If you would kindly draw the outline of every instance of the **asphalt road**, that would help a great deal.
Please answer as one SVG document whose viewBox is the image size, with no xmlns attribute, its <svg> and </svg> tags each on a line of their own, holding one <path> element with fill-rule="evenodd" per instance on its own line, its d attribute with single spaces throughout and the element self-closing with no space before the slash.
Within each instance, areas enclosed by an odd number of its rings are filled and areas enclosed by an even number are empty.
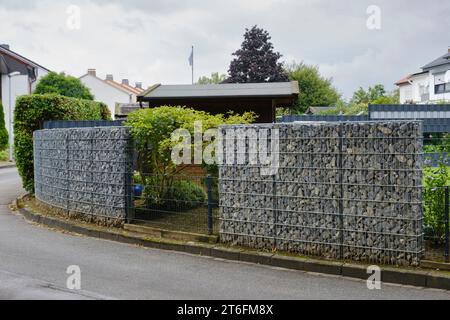
<svg viewBox="0 0 450 320">
<path fill-rule="evenodd" d="M 0 299 L 450 299 L 450 292 L 447 291 L 383 284 L 381 290 L 368 290 L 365 281 L 309 273 L 216 259 L 154 249 L 148 249 L 102 240 L 67 234 L 28 223 L 20 215 L 11 213 L 7 205 L 15 198 L 23 192 L 16 170 L 4 168 L 0 170 Z M 65 272 L 70 265 L 79 265 L 81 272 L 81 290 L 70 290 L 65 287 L 69 275 Z"/>
</svg>

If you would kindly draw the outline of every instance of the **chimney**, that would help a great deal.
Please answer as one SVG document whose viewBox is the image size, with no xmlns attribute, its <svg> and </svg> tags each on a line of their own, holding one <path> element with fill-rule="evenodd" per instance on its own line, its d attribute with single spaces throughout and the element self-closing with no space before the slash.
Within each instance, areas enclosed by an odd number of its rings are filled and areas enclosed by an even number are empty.
<svg viewBox="0 0 450 320">
<path fill-rule="evenodd" d="M 136 88 L 141 89 L 142 89 L 142 82 L 136 82 L 135 85 Z"/>
<path fill-rule="evenodd" d="M 88 69 L 88 74 L 94 76 L 96 76 L 96 69 Z"/>
<path fill-rule="evenodd" d="M 106 76 L 106 80 L 111 81 L 115 80 L 114 79 L 112 74 L 107 74 Z"/>
<path fill-rule="evenodd" d="M 448 47 L 448 53 L 450 53 L 450 47 Z"/>
<path fill-rule="evenodd" d="M 125 85 L 129 85 L 129 80 L 127 79 L 122 79 L 122 84 Z"/>
<path fill-rule="evenodd" d="M 0 46 L 8 50 L 10 50 L 10 48 L 9 44 L 0 44 Z"/>
</svg>

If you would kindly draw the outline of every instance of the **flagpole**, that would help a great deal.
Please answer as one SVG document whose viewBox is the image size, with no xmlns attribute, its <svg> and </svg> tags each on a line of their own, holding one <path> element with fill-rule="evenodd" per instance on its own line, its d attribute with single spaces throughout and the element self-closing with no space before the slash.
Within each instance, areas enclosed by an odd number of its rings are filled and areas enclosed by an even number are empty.
<svg viewBox="0 0 450 320">
<path fill-rule="evenodd" d="M 192 44 L 192 86 L 194 83 L 194 47 Z"/>
</svg>

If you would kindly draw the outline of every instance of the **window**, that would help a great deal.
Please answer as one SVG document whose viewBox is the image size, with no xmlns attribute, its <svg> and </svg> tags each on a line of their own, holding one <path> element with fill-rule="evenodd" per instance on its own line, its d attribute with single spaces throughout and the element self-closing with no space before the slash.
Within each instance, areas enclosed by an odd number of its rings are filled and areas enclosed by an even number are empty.
<svg viewBox="0 0 450 320">
<path fill-rule="evenodd" d="M 434 77 L 435 87 L 435 91 L 434 89 L 435 94 L 440 94 L 448 92 L 450 92 L 450 82 L 446 82 L 446 74 L 444 71 L 443 73 L 435 74 Z"/>
</svg>

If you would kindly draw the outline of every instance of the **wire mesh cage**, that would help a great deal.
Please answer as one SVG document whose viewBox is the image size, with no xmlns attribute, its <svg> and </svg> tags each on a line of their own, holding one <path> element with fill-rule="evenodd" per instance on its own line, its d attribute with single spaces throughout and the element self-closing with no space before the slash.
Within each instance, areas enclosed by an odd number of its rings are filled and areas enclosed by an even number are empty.
<svg viewBox="0 0 450 320">
<path fill-rule="evenodd" d="M 199 176 L 178 174 L 174 175 L 160 174 L 149 174 L 136 172 L 134 176 L 134 207 L 135 213 L 132 222 L 139 224 L 165 229 L 205 234 L 218 234 L 217 179 L 211 176 Z"/>
<path fill-rule="evenodd" d="M 249 165 L 249 156 L 245 157 L 248 163 L 226 162 L 220 166 L 220 196 L 221 220 L 220 231 L 222 241 L 259 248 L 283 250 L 333 258 L 410 265 L 417 265 L 423 253 L 421 190 L 422 170 L 422 135 L 420 122 L 362 122 L 358 123 L 309 123 L 277 124 L 268 126 L 224 127 L 221 133 L 225 140 L 228 135 L 227 130 L 244 130 L 244 134 L 234 135 L 248 141 L 245 131 L 279 130 L 279 165 L 274 176 L 261 176 L 261 165 Z M 226 148 L 227 142 L 221 144 Z"/>
</svg>

